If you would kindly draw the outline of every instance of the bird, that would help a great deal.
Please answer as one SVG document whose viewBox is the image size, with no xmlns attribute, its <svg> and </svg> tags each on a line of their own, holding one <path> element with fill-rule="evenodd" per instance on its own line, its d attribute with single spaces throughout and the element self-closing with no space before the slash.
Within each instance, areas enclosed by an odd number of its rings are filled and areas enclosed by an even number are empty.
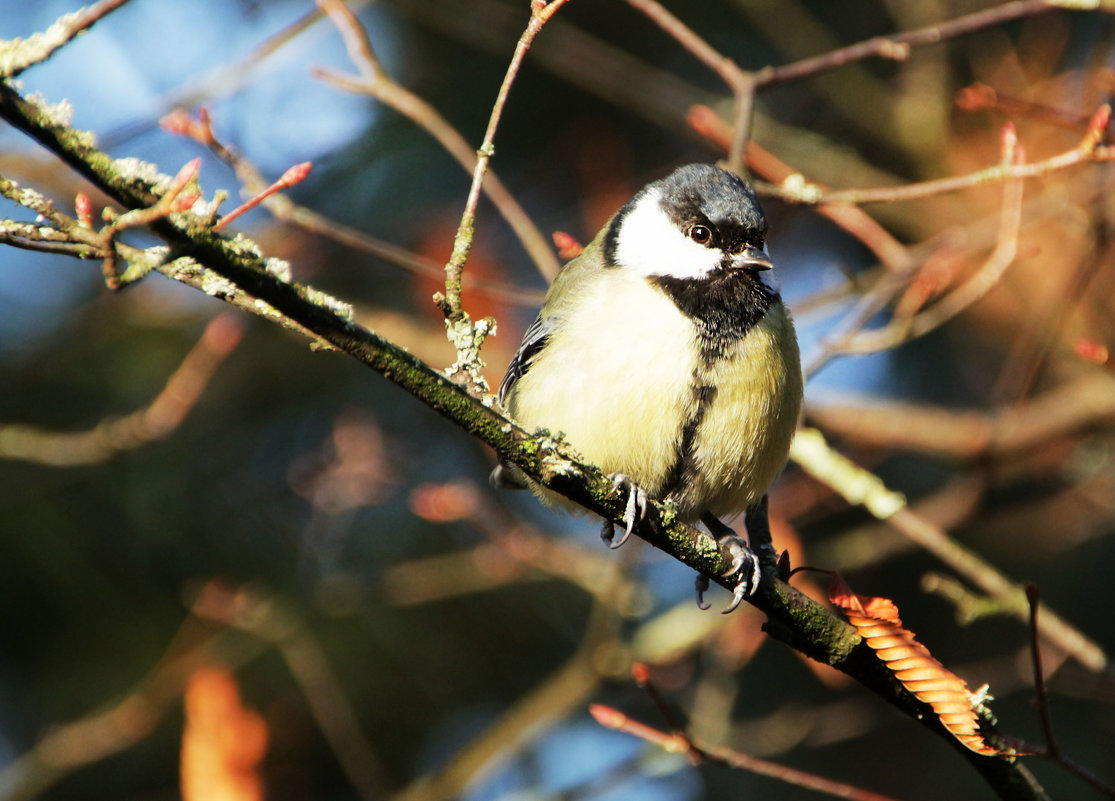
<svg viewBox="0 0 1115 801">
<path fill-rule="evenodd" d="M 627 492 L 623 535 L 615 542 L 612 522 L 605 521 L 602 537 L 617 548 L 645 518 L 648 496 L 673 507 L 679 520 L 693 524 L 702 521 L 732 562 L 726 575 L 751 569 L 737 584 L 731 610 L 759 584 L 758 561 L 723 520 L 757 507 L 786 463 L 802 401 L 802 374 L 794 323 L 770 274 L 772 264 L 766 246 L 768 223 L 754 191 L 741 176 L 710 164 L 688 164 L 642 188 L 616 212 L 584 250 L 564 266 L 548 290 L 541 311 L 527 330 L 499 386 L 498 399 L 514 420 L 528 430 L 546 429 L 558 434 Z M 576 510 L 571 502 L 533 482 L 511 464 L 501 463 L 491 474 L 494 487 L 532 487 L 549 505 Z"/>
</svg>

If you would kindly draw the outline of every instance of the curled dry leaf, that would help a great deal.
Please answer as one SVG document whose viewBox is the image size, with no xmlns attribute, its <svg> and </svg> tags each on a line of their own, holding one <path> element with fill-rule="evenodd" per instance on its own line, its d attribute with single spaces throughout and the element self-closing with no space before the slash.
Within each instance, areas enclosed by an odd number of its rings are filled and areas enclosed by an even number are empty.
<svg viewBox="0 0 1115 801">
<path fill-rule="evenodd" d="M 965 681 L 944 667 L 911 632 L 903 628 L 896 605 L 890 599 L 856 595 L 840 575 L 834 572 L 829 594 L 831 602 L 842 610 L 848 620 L 902 685 L 924 703 L 929 704 L 944 727 L 959 741 L 972 751 L 984 755 L 997 755 L 1001 752 L 987 744 L 979 733 L 977 716 L 973 708 L 972 696 Z"/>
</svg>

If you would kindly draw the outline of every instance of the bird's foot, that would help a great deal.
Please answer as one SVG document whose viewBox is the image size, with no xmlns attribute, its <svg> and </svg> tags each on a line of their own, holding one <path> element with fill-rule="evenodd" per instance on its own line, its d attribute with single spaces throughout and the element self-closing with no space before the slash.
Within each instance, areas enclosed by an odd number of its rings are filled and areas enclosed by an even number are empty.
<svg viewBox="0 0 1115 801">
<path fill-rule="evenodd" d="M 623 545 L 629 538 L 635 527 L 645 519 L 647 511 L 647 494 L 629 477 L 622 473 L 614 473 L 609 476 L 613 483 L 613 489 L 609 492 L 609 496 L 622 488 L 627 491 L 627 502 L 622 520 L 625 526 L 624 531 L 618 540 L 614 540 L 614 526 L 610 520 L 605 520 L 601 532 L 601 537 L 608 546 L 614 549 Z"/>
<path fill-rule="evenodd" d="M 733 597 L 727 608 L 723 610 L 724 615 L 734 611 L 744 599 L 755 593 L 761 578 L 759 560 L 750 549 L 746 541 L 712 514 L 705 514 L 702 519 L 709 531 L 716 539 L 723 558 L 730 566 L 722 573 L 722 577 L 740 576 L 733 590 Z M 698 576 L 698 603 L 703 609 L 701 594 L 701 579 L 704 579 L 704 589 L 708 587 L 708 577 Z"/>
<path fill-rule="evenodd" d="M 759 561 L 742 538 L 735 535 L 718 540 L 721 552 L 730 563 L 729 567 L 722 575 L 726 577 L 741 575 L 734 588 L 732 600 L 723 611 L 724 615 L 734 611 L 746 597 L 755 593 L 761 577 Z"/>
</svg>

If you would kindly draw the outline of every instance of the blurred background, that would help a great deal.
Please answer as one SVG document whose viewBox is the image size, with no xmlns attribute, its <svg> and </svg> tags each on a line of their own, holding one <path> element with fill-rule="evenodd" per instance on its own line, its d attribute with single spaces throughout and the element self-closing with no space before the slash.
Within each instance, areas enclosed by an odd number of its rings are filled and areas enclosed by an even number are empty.
<svg viewBox="0 0 1115 801">
<path fill-rule="evenodd" d="M 247 799 L 594 799 L 817 798 L 815 793 L 750 773 L 700 765 L 594 723 L 587 705 L 603 702 L 661 730 L 670 726 L 629 676 L 637 658 L 700 739 L 905 800 L 994 796 L 949 746 L 841 677 L 764 638 L 754 609 L 723 616 L 695 608 L 691 572 L 638 541 L 611 553 L 598 540 L 599 523 L 549 512 L 528 495 L 494 493 L 485 482 L 493 454 L 380 377 L 347 358 L 311 351 L 305 340 L 156 275 L 118 294 L 106 291 L 96 264 L 5 247 L 0 275 L 0 798 L 176 799 L 181 772 L 207 763 L 182 737 L 209 718 L 246 752 L 233 759 Z M 1005 186 L 1000 181 L 827 215 L 766 193 L 771 252 L 798 323 L 808 373 L 806 422 L 909 499 L 915 512 L 1014 581 L 1034 580 L 1069 634 L 1043 645 L 1058 743 L 1079 763 L 1110 773 L 1115 622 L 1105 599 L 1115 565 L 1115 380 L 1105 351 L 1115 338 L 1111 166 L 1090 162 Z M 271 182 L 293 163 L 313 161 L 313 173 L 286 194 L 298 206 L 254 211 L 234 224 L 292 267 L 293 276 L 355 305 L 358 320 L 440 368 L 454 359 L 431 298 L 450 250 L 471 177 L 429 133 L 379 101 L 329 76 L 356 73 L 336 27 L 305 0 L 164 2 L 133 0 L 21 78 L 23 89 L 72 104 L 73 119 L 114 156 L 143 158 L 169 174 L 199 155 L 204 193 L 227 188 L 234 206 L 249 167 Z M 778 164 L 834 189 L 895 186 L 969 172 L 1000 162 L 1003 125 L 1012 121 L 1029 163 L 1073 151 L 1114 86 L 1115 17 L 1056 10 L 911 50 L 904 60 L 871 59 L 765 88 L 757 95 L 755 177 L 779 183 Z M 493 169 L 545 239 L 559 230 L 584 243 L 637 188 L 685 162 L 718 160 L 724 151 L 691 111 L 732 119 L 731 95 L 711 72 L 630 4 L 576 0 L 560 10 L 526 58 L 498 132 Z M 973 688 L 989 682 L 1003 732 L 1040 744 L 1024 616 L 897 531 L 879 523 L 791 465 L 770 496 L 776 543 L 797 563 L 839 569 L 858 592 L 894 598 L 908 628 Z M 387 77 L 425 100 L 475 148 L 529 8 L 526 0 L 353 0 Z M 963 1 L 666 0 L 669 9 L 743 69 L 760 69 L 967 14 L 987 5 Z M 495 384 L 542 298 L 544 273 L 492 204 L 482 200 L 465 309 L 499 319 L 485 354 Z M 70 214 L 84 182 L 7 125 L 0 127 L 0 175 L 40 190 Z M 239 174 L 200 143 L 159 127 L 171 111 L 206 107 L 217 139 L 243 157 Z M 73 2 L 7 3 L 0 38 L 27 37 L 78 6 Z M 1095 792 L 1057 766 L 1029 761 L 1054 798 L 1087 798 Z M 5 200 L 3 217 L 30 218 Z"/>
</svg>

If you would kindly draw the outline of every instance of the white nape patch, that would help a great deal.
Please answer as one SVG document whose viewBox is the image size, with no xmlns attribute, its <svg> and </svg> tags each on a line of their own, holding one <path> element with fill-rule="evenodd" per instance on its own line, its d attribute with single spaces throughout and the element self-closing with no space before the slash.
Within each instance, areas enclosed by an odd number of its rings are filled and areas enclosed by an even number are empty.
<svg viewBox="0 0 1115 801">
<path fill-rule="evenodd" d="M 646 276 L 670 276 L 680 278 L 697 278 L 705 276 L 719 265 L 722 253 L 718 248 L 708 248 L 693 241 L 677 227 L 661 207 L 661 199 L 658 190 L 650 190 L 643 195 L 632 209 L 623 217 L 617 239 L 615 259 L 620 266 Z"/>
</svg>

